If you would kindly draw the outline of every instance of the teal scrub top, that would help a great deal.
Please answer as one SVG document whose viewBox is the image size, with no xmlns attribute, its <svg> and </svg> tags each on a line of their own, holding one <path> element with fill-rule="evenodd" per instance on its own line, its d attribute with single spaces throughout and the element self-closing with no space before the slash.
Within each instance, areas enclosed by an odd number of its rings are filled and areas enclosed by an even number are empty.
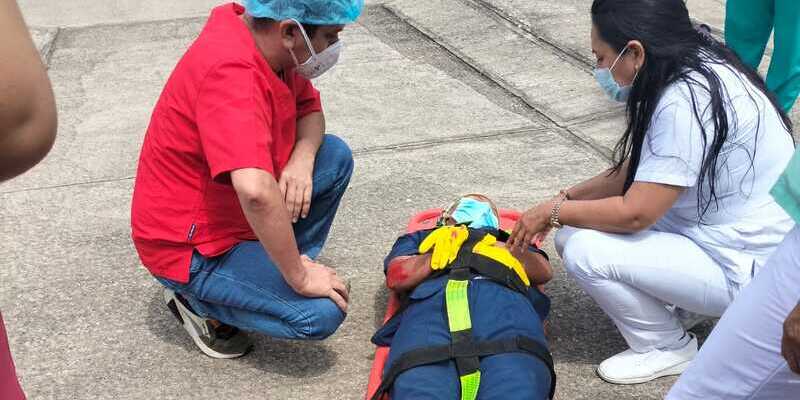
<svg viewBox="0 0 800 400">
<path fill-rule="evenodd" d="M 782 206 L 793 219 L 800 224 L 800 149 L 798 149 L 789 163 L 788 167 L 779 179 L 777 183 L 771 192 L 777 203 Z"/>
</svg>

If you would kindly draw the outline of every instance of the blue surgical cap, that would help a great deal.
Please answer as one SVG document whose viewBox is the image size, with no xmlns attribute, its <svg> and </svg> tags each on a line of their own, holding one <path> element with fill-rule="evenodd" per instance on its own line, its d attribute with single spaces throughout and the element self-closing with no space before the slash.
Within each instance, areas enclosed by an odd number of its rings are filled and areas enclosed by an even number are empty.
<svg viewBox="0 0 800 400">
<path fill-rule="evenodd" d="M 344 25 L 354 23 L 361 13 L 365 0 L 245 0 L 245 7 L 249 15 L 259 18 L 267 18 L 279 21 L 290 19 L 294 19 L 304 24 L 317 25 Z"/>
</svg>

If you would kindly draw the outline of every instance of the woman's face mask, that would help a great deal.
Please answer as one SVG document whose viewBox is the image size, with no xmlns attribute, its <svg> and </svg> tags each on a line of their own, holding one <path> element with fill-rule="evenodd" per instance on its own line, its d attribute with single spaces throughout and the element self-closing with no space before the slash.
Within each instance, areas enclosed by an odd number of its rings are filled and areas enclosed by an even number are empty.
<svg viewBox="0 0 800 400">
<path fill-rule="evenodd" d="M 468 223 L 469 228 L 480 229 L 499 229 L 499 221 L 490 204 L 471 198 L 462 198 L 450 217 L 458 224 Z"/>
<path fill-rule="evenodd" d="M 630 85 L 623 86 L 619 85 L 614 78 L 612 72 L 615 66 L 624 55 L 628 49 L 626 46 L 618 56 L 610 68 L 596 68 L 594 72 L 595 78 L 600 86 L 609 98 L 615 101 L 623 103 L 627 102 L 628 99 L 633 86 L 632 86 L 638 76 L 638 69 Z"/>
<path fill-rule="evenodd" d="M 316 54 L 310 39 L 302 26 L 298 21 L 294 20 L 300 30 L 311 55 L 306 61 L 301 64 L 295 55 L 292 49 L 289 50 L 296 65 L 296 72 L 307 79 L 315 79 L 331 69 L 338 62 L 343 46 L 342 41 L 340 40 L 329 46 L 322 52 Z"/>
</svg>

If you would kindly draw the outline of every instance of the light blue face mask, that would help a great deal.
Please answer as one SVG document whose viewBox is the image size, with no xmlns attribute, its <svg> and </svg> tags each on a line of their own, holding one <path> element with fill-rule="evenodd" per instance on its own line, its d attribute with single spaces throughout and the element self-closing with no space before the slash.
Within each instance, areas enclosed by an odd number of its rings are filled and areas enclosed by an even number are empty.
<svg viewBox="0 0 800 400">
<path fill-rule="evenodd" d="M 620 103 L 625 103 L 628 99 L 633 86 L 632 86 L 638 76 L 638 69 L 631 84 L 624 86 L 619 85 L 614 78 L 612 72 L 617 63 L 623 56 L 627 50 L 627 46 L 618 56 L 610 68 L 596 68 L 594 72 L 595 78 L 600 86 L 609 98 Z"/>
<path fill-rule="evenodd" d="M 463 198 L 450 216 L 457 224 L 468 223 L 469 228 L 480 229 L 499 229 L 499 222 L 497 217 L 494 213 L 492 208 L 488 203 L 469 198 Z"/>
</svg>

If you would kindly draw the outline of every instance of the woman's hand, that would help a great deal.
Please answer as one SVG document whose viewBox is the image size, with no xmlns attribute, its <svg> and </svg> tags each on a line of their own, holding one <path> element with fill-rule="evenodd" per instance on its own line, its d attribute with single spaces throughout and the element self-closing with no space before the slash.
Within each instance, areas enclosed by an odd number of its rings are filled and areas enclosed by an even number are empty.
<svg viewBox="0 0 800 400">
<path fill-rule="evenodd" d="M 798 305 L 789 315 L 785 321 L 783 327 L 783 333 L 781 351 L 791 370 L 800 375 L 800 305 Z"/>
<path fill-rule="evenodd" d="M 508 248 L 527 248 L 527 246 L 532 245 L 537 241 L 542 240 L 551 229 L 550 220 L 552 211 L 558 200 L 554 199 L 538 205 L 526 211 L 516 224 L 506 244 Z"/>
</svg>

